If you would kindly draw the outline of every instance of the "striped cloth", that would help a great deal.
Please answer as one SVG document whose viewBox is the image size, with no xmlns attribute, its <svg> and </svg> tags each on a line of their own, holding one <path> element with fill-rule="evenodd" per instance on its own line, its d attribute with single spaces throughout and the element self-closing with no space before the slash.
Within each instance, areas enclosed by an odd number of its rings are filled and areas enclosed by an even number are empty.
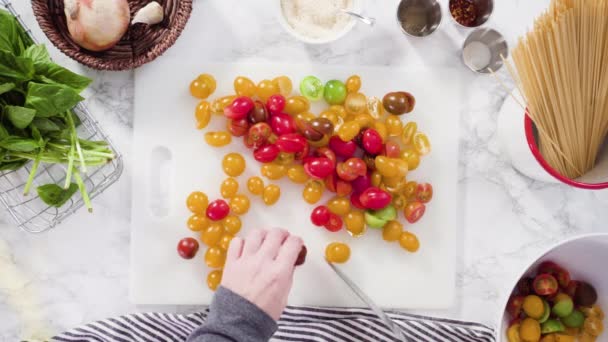
<svg viewBox="0 0 608 342">
<path fill-rule="evenodd" d="M 337 309 L 306 307 L 287 307 L 278 324 L 278 330 L 271 341 L 316 342 L 392 342 L 397 340 L 392 333 L 373 312 L 367 309 Z M 184 341 L 191 332 L 206 321 L 207 311 L 186 315 L 155 313 L 140 313 L 113 318 L 85 325 L 63 333 L 53 338 L 52 341 L 87 342 L 176 341 Z M 495 342 L 494 330 L 481 324 L 420 316 L 395 312 L 388 312 L 389 317 L 399 326 L 410 341 L 420 342 Z"/>
</svg>

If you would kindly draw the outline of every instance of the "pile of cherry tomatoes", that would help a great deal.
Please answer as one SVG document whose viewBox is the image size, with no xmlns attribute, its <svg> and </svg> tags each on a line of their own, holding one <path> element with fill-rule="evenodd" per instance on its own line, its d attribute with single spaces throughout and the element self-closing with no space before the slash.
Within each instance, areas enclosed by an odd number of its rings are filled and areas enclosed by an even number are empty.
<svg viewBox="0 0 608 342">
<path fill-rule="evenodd" d="M 276 180 L 287 177 L 294 183 L 303 185 L 302 197 L 308 204 L 318 204 L 326 190 L 334 194 L 328 202 L 313 209 L 310 218 L 313 224 L 336 233 L 345 227 L 349 234 L 356 237 L 363 235 L 368 227 L 382 230 L 383 239 L 390 242 L 398 241 L 402 248 L 414 253 L 421 247 L 417 236 L 406 230 L 397 218 L 400 211 L 411 225 L 421 219 L 433 195 L 433 187 L 427 183 L 419 183 L 407 179 L 408 172 L 417 169 L 422 157 L 431 151 L 430 141 L 413 120 L 404 124 L 400 116 L 412 112 L 415 106 L 415 97 L 404 91 L 387 93 L 382 100 L 361 93 L 361 78 L 355 74 L 344 81 L 334 80 L 324 83 L 315 76 L 305 77 L 300 84 L 300 95 L 292 95 L 293 85 L 288 77 L 282 76 L 256 84 L 245 76 L 234 79 L 234 95 L 220 97 L 210 102 L 206 100 L 216 90 L 216 81 L 211 75 L 202 74 L 190 84 L 190 94 L 201 100 L 194 111 L 198 129 L 206 128 L 215 113 L 223 115 L 226 120 L 226 131 L 205 132 L 205 140 L 210 146 L 221 147 L 230 144 L 233 138 L 241 138 L 244 145 L 250 149 L 255 160 L 261 163 L 260 174 L 269 180 Z M 197 191 L 188 197 L 188 206 L 194 215 L 188 220 L 190 229 L 201 232 L 201 239 L 209 248 L 204 256 L 210 268 L 220 268 L 224 261 L 227 244 L 240 228 L 240 219 L 237 229 L 227 229 L 226 220 L 235 220 L 249 209 L 249 197 L 239 193 L 239 184 L 236 178 L 245 170 L 245 159 L 237 153 L 229 153 L 223 160 L 222 167 L 229 178 L 221 184 L 221 194 L 229 203 L 221 199 L 209 203 L 205 195 Z M 280 197 L 280 188 L 275 184 L 265 185 L 261 177 L 252 177 L 247 180 L 247 188 L 252 195 L 261 196 L 266 205 L 274 205 Z M 326 247 L 326 258 L 332 262 L 346 262 L 350 256 L 350 248 L 342 243 L 332 243 Z M 199 246 L 190 239 L 183 239 L 179 246 L 180 255 L 192 258 Z M 329 106 L 317 116 L 310 112 L 311 102 L 324 99 Z M 208 279 L 210 289 L 217 287 L 215 279 L 221 279 L 221 272 Z"/>
<path fill-rule="evenodd" d="M 566 269 L 551 261 L 545 261 L 539 265 L 536 276 L 523 278 L 519 282 L 507 305 L 507 311 L 511 318 L 507 334 L 509 342 L 573 342 L 577 341 L 586 342 L 594 342 L 602 333 L 604 329 L 603 321 L 605 312 L 597 305 L 598 295 L 594 287 L 586 282 L 571 279 L 570 273 Z"/>
</svg>

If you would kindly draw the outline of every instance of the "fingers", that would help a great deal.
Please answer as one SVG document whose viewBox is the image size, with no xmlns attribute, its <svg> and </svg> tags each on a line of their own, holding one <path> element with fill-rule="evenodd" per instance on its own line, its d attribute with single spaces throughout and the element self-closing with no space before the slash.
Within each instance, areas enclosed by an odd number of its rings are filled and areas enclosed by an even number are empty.
<svg viewBox="0 0 608 342">
<path fill-rule="evenodd" d="M 245 240 L 242 255 L 252 255 L 258 252 L 267 234 L 267 231 L 263 230 L 256 229 L 251 232 Z"/>
<path fill-rule="evenodd" d="M 227 261 L 231 261 L 239 259 L 241 256 L 243 249 L 244 242 L 242 238 L 238 237 L 234 237 L 231 241 L 228 248 L 227 255 Z"/>
<path fill-rule="evenodd" d="M 260 249 L 260 253 L 264 256 L 272 260 L 274 260 L 277 256 L 281 247 L 286 239 L 288 238 L 289 234 L 287 231 L 280 229 L 276 228 L 267 233 L 266 237 Z"/>
<path fill-rule="evenodd" d="M 290 268 L 295 268 L 295 264 L 301 249 L 303 245 L 303 242 L 301 238 L 291 235 L 285 240 L 285 241 L 280 249 L 276 260 L 282 264 L 282 265 L 292 267 Z"/>
</svg>

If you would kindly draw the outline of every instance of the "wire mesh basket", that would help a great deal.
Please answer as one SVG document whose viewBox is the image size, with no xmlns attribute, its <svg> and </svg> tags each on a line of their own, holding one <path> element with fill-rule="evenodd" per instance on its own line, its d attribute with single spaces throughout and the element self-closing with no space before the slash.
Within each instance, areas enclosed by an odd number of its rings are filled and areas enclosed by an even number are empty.
<svg viewBox="0 0 608 342">
<path fill-rule="evenodd" d="M 42 201 L 39 197 L 32 194 L 24 196 L 23 189 L 31 170 L 32 162 L 17 170 L 0 172 L 0 199 L 20 229 L 32 233 L 41 233 L 54 227 L 67 217 L 75 212 L 85 204 L 80 196 L 74 196 L 60 208 L 49 206 Z M 123 171 L 123 164 L 122 157 L 95 120 L 91 116 L 86 106 L 82 102 L 74 108 L 74 112 L 81 119 L 81 124 L 78 129 L 78 136 L 84 139 L 98 141 L 106 141 L 109 148 L 115 153 L 115 158 L 110 162 L 100 167 L 90 169 L 87 174 L 83 174 L 83 180 L 91 199 L 100 194 L 112 184 L 117 181 Z M 58 164 L 40 164 L 32 186 L 37 186 L 49 183 L 61 184 L 65 180 L 66 172 L 66 167 Z M 38 43 L 30 30 L 8 0 L 0 0 L 0 4 L 17 18 L 19 22 L 34 41 Z"/>
</svg>

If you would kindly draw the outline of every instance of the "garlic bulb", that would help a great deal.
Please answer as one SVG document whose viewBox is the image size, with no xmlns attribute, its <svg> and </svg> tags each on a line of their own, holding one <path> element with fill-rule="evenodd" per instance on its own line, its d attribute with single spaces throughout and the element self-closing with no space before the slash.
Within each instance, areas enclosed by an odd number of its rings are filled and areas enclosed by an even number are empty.
<svg viewBox="0 0 608 342">
<path fill-rule="evenodd" d="M 95 51 L 101 51 L 109 49 L 118 43 L 129 27 L 130 15 L 129 5 L 127 0 L 64 0 L 64 10 L 66 17 L 68 30 L 73 40 L 80 46 L 88 50 Z"/>
<path fill-rule="evenodd" d="M 158 2 L 154 1 L 148 4 L 139 10 L 135 15 L 133 19 L 131 24 L 133 25 L 137 23 L 143 23 L 149 25 L 153 25 L 162 22 L 164 16 L 164 12 L 162 6 Z"/>
</svg>

